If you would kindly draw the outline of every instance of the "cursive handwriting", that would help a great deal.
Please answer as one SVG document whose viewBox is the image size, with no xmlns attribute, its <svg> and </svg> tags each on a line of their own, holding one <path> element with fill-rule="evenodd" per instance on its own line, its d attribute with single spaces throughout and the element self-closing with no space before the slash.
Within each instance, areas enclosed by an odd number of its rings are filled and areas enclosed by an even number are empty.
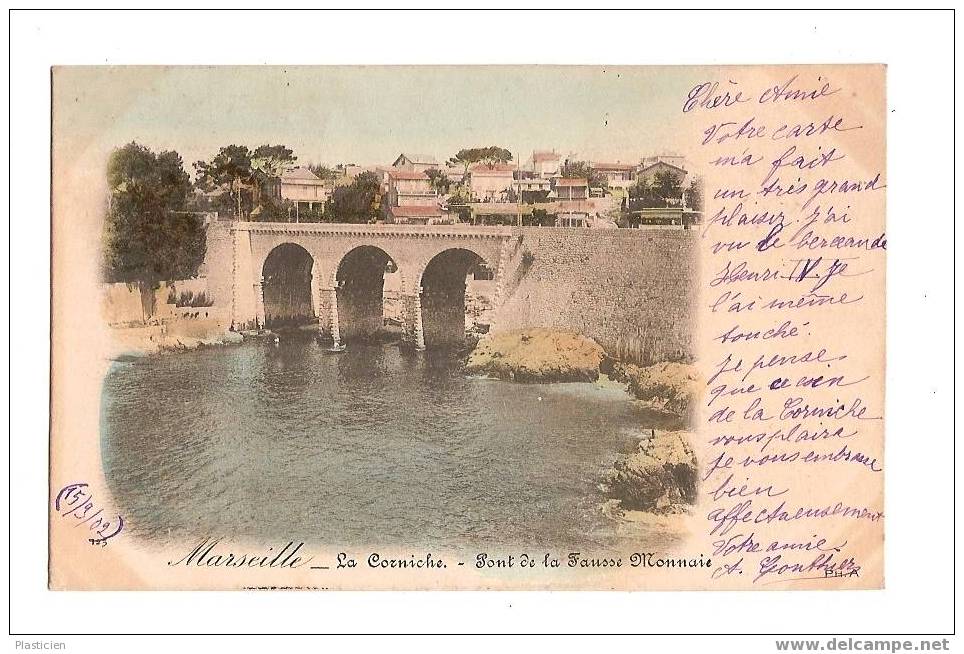
<svg viewBox="0 0 964 654">
<path fill-rule="evenodd" d="M 108 519 L 103 509 L 97 506 L 88 484 L 81 481 L 64 486 L 58 493 L 54 501 L 54 508 L 63 519 L 74 521 L 74 527 L 86 526 L 89 535 L 88 540 L 90 545 L 105 547 L 111 539 L 119 535 L 124 530 L 124 521 L 120 514 Z"/>
<path fill-rule="evenodd" d="M 881 116 L 868 116 L 867 87 L 852 90 L 836 73 L 809 68 L 776 71 L 777 77 L 761 83 L 735 75 L 701 81 L 681 93 L 682 112 L 692 123 L 692 150 L 707 167 L 708 187 L 702 225 L 701 317 L 709 326 L 702 357 L 701 433 L 706 450 L 698 472 L 708 535 L 712 537 L 714 562 L 710 579 L 760 583 L 795 580 L 855 578 L 864 572 L 854 545 L 866 546 L 880 526 L 882 394 L 877 352 L 881 352 L 884 256 L 888 245 L 882 211 L 886 180 L 883 163 Z"/>
</svg>

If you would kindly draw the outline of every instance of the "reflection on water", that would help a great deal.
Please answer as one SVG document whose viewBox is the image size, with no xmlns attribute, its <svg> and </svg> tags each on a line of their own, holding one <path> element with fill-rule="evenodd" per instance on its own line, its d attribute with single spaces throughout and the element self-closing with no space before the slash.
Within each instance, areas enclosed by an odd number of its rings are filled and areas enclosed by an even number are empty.
<svg viewBox="0 0 964 654">
<path fill-rule="evenodd" d="M 162 541 L 209 535 L 276 541 L 281 538 L 338 546 L 391 544 L 430 547 L 493 544 L 615 547 L 615 525 L 601 514 L 599 480 L 645 421 L 621 390 L 588 384 L 522 385 L 463 376 L 452 355 L 409 352 L 389 345 L 354 345 L 341 355 L 328 355 L 314 341 L 285 339 L 280 346 L 250 344 L 157 357 L 115 366 L 104 383 L 102 449 L 108 482 L 133 534 Z"/>
</svg>

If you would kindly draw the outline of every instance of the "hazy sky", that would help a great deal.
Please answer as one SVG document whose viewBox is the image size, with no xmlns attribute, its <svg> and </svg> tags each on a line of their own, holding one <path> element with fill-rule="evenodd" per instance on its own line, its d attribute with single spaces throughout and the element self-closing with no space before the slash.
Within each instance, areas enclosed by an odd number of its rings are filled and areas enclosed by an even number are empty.
<svg viewBox="0 0 964 654">
<path fill-rule="evenodd" d="M 300 162 L 390 164 L 401 151 L 431 154 L 442 161 L 464 147 L 500 145 L 527 159 L 533 149 L 551 149 L 597 160 L 635 162 L 643 155 L 680 150 L 679 108 L 688 89 L 703 79 L 698 68 L 566 67 L 512 67 L 96 67 L 56 68 L 54 75 L 54 131 L 63 130 L 74 145 L 102 153 L 132 140 L 156 149 L 174 149 L 180 153 L 189 172 L 193 161 L 210 158 L 223 144 L 285 144 L 293 149 Z"/>
</svg>

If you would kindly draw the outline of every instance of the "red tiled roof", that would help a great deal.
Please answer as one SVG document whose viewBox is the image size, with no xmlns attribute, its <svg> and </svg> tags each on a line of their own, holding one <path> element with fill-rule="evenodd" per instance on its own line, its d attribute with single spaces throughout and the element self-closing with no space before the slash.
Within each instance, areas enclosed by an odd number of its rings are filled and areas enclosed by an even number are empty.
<svg viewBox="0 0 964 654">
<path fill-rule="evenodd" d="M 585 178 L 561 178 L 556 181 L 556 186 L 574 186 L 572 187 L 588 186 L 588 180 Z"/>
<path fill-rule="evenodd" d="M 394 206 L 389 209 L 392 215 L 398 217 L 427 217 L 442 216 L 442 211 L 437 205 L 431 206 Z"/>
<path fill-rule="evenodd" d="M 537 151 L 533 153 L 532 158 L 534 162 L 557 161 L 562 157 L 558 153 L 545 151 Z"/>
<path fill-rule="evenodd" d="M 429 180 L 428 176 L 422 172 L 418 171 L 399 170 L 393 169 L 388 171 L 389 176 L 393 179 L 400 180 Z"/>
</svg>

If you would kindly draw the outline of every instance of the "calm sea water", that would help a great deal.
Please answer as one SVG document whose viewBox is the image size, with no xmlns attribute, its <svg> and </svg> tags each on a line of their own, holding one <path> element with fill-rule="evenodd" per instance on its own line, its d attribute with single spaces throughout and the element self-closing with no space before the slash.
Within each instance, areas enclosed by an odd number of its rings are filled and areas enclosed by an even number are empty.
<svg viewBox="0 0 964 654">
<path fill-rule="evenodd" d="M 451 354 L 409 352 L 390 345 L 354 345 L 340 355 L 330 355 L 310 339 L 286 339 L 278 347 L 259 343 L 201 350 L 116 364 L 105 380 L 102 409 L 102 450 L 108 482 L 133 534 L 162 542 L 212 535 L 235 539 L 291 539 L 335 546 L 391 544 L 428 547 L 485 544 L 617 546 L 615 524 L 599 510 L 605 498 L 597 486 L 608 468 L 652 419 L 634 408 L 624 390 L 592 384 L 522 385 L 465 376 Z"/>
</svg>

